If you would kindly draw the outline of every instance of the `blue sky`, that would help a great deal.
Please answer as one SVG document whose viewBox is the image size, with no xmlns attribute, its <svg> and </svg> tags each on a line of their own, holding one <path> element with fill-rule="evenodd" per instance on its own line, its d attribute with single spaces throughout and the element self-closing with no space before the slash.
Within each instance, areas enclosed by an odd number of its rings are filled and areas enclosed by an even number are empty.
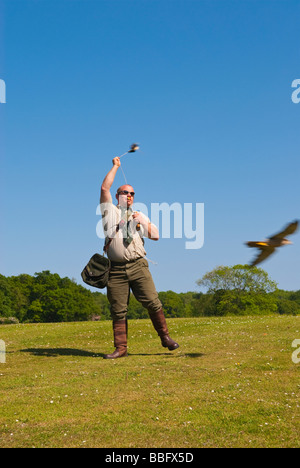
<svg viewBox="0 0 300 468">
<path fill-rule="evenodd" d="M 140 142 L 141 151 L 122 159 L 125 175 L 137 193 L 136 201 L 146 203 L 205 203 L 205 243 L 200 250 L 185 250 L 185 239 L 162 239 L 158 242 L 146 241 L 147 256 L 159 264 L 149 265 L 158 290 L 188 291 L 197 289 L 195 281 L 217 266 L 249 263 L 255 253 L 244 245 L 245 240 L 258 240 L 275 233 L 289 222 L 300 217 L 299 177 L 300 171 L 300 105 L 292 102 L 292 81 L 300 78 L 300 1 L 115 0 L 0 0 L 1 23 L 0 78 L 6 81 L 7 93 L 6 104 L 0 104 L 1 198 L 1 220 L 0 273 L 7 276 L 49 270 L 71 278 L 82 284 L 80 272 L 91 255 L 102 250 L 102 240 L 96 236 L 96 227 L 100 217 L 96 215 L 100 186 L 114 156 L 124 153 L 132 142 Z M 285 247 L 261 265 L 283 289 L 300 290 L 300 232 L 291 238 L 295 245 Z M 119 170 L 114 189 L 125 180 Z"/>
</svg>

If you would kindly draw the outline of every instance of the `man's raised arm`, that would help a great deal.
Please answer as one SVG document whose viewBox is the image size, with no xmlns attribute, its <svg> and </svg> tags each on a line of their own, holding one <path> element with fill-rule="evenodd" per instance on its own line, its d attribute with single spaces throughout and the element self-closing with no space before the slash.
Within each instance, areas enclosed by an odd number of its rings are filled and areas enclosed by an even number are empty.
<svg viewBox="0 0 300 468">
<path fill-rule="evenodd" d="M 111 187 L 113 183 L 118 169 L 121 165 L 120 158 L 116 156 L 113 160 L 113 166 L 104 179 L 101 188 L 100 203 L 104 203 L 111 202 L 112 198 L 110 192 Z"/>
</svg>

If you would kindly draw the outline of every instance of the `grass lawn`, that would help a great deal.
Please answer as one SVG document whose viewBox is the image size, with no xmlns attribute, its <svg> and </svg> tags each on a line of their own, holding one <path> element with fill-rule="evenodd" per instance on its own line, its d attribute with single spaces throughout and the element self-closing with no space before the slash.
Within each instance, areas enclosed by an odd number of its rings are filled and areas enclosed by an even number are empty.
<svg viewBox="0 0 300 468">
<path fill-rule="evenodd" d="M 6 363 L 0 363 L 0 447 L 68 447 L 155 448 L 240 447 L 300 447 L 300 365 L 292 362 L 292 342 L 300 336 L 300 318 L 291 316 L 267 316 L 263 317 L 241 317 L 168 319 L 171 336 L 180 343 L 180 348 L 173 352 L 163 349 L 149 319 L 129 321 L 129 357 L 112 361 L 102 359 L 102 354 L 113 351 L 112 326 L 110 321 L 97 322 L 5 325 L 0 327 L 0 338 L 6 342 Z"/>
</svg>

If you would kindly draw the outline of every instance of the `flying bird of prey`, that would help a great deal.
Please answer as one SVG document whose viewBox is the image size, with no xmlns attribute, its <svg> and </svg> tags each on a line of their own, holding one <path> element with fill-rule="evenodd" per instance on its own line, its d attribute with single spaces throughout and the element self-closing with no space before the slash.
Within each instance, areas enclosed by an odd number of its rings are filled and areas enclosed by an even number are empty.
<svg viewBox="0 0 300 468">
<path fill-rule="evenodd" d="M 285 237 L 293 234 L 297 230 L 299 221 L 297 220 L 285 226 L 284 230 L 260 242 L 254 241 L 246 242 L 246 245 L 253 248 L 254 247 L 259 249 L 260 251 L 257 257 L 252 261 L 251 266 L 255 266 L 268 258 L 268 257 L 275 252 L 275 249 L 284 245 L 293 244 Z"/>
</svg>

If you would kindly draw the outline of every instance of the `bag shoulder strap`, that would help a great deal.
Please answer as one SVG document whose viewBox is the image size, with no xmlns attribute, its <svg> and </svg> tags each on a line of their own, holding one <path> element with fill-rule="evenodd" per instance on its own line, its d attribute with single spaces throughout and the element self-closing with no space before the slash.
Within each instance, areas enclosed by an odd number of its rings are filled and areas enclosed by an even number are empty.
<svg viewBox="0 0 300 468">
<path fill-rule="evenodd" d="M 112 241 L 116 235 L 119 231 L 122 226 L 123 228 L 124 222 L 122 219 L 118 224 L 114 233 L 113 232 L 113 236 L 110 238 L 108 238 L 108 240 L 105 244 L 103 248 L 104 253 L 107 254 L 107 252 Z"/>
<path fill-rule="evenodd" d="M 103 251 L 106 255 L 107 253 L 107 252 L 111 243 L 113 239 L 114 238 L 109 238 L 107 243 L 103 246 Z"/>
</svg>

